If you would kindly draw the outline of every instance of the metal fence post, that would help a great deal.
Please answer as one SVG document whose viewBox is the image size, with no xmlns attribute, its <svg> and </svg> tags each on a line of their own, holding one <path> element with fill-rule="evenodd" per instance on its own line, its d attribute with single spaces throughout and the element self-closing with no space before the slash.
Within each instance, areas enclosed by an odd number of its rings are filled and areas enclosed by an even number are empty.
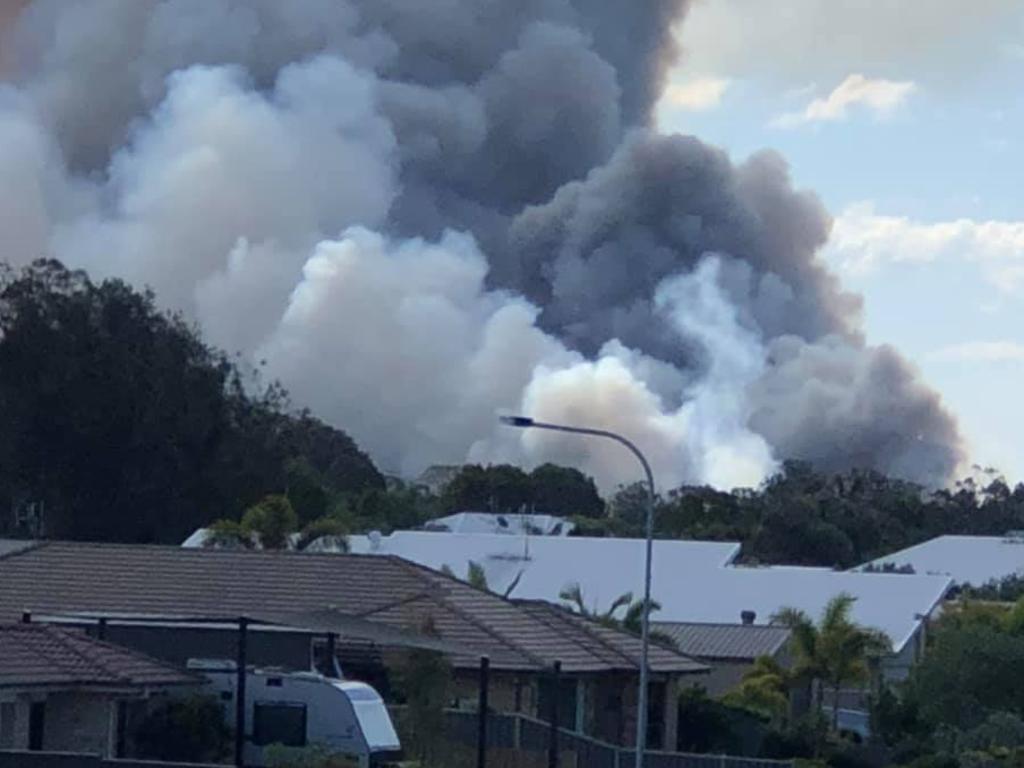
<svg viewBox="0 0 1024 768">
<path fill-rule="evenodd" d="M 479 681 L 478 730 L 477 740 L 478 744 L 477 768 L 486 768 L 487 756 L 487 721 L 488 715 L 489 659 L 486 655 L 480 658 Z"/>
<path fill-rule="evenodd" d="M 235 742 L 235 765 L 239 768 L 243 768 L 244 760 L 246 705 L 247 648 L 247 639 L 248 619 L 244 617 L 239 617 L 238 624 L 236 670 L 236 693 Z"/>
<path fill-rule="evenodd" d="M 552 691 L 550 713 L 549 744 L 548 755 L 548 768 L 558 768 L 559 759 L 558 748 L 558 735 L 559 705 L 561 661 L 555 661 L 552 668 Z"/>
</svg>

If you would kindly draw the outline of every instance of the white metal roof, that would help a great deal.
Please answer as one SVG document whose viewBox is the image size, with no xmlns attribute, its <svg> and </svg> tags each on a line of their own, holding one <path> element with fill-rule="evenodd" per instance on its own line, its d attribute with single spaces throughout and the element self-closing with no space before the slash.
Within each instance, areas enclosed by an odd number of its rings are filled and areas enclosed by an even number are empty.
<svg viewBox="0 0 1024 768">
<path fill-rule="evenodd" d="M 559 591 L 579 580 L 588 604 L 603 609 L 625 592 L 642 595 L 644 544 L 642 539 L 464 534 L 412 531 L 399 531 L 387 536 L 353 536 L 349 538 L 350 551 L 357 553 L 393 554 L 438 570 L 446 565 L 459 577 L 466 577 L 469 562 L 473 561 L 483 566 L 490 589 L 502 593 L 519 577 L 511 597 L 559 602 Z M 719 542 L 658 540 L 654 545 L 655 578 L 667 581 L 677 579 L 680 574 L 696 575 L 728 564 L 739 554 L 740 544 L 733 542 Z"/>
<path fill-rule="evenodd" d="M 702 622 L 739 623 L 742 610 L 754 610 L 759 624 L 768 623 L 772 615 L 784 607 L 800 608 L 816 619 L 830 599 L 845 591 L 857 598 L 853 611 L 856 622 L 886 631 L 898 651 L 918 628 L 922 616 L 929 615 L 951 586 L 949 577 L 839 572 L 821 568 L 772 567 L 729 567 L 741 549 L 738 543 L 722 542 L 657 540 L 654 544 L 652 596 L 662 607 L 655 615 L 658 622 Z M 512 597 L 559 602 L 559 591 L 578 581 L 587 604 L 603 611 L 623 592 L 642 595 L 644 540 L 634 539 L 455 534 L 404 531 L 381 537 L 355 536 L 349 538 L 352 552 L 396 555 L 438 570 L 447 565 L 457 576 L 465 577 L 470 560 L 482 565 L 492 591 L 503 592 L 518 578 Z"/>
<path fill-rule="evenodd" d="M 950 576 L 955 583 L 981 586 L 990 581 L 1001 579 L 1008 576 L 1024 574 L 1024 538 L 1019 537 L 944 535 L 875 560 L 872 564 L 878 566 L 891 563 L 897 566 L 911 565 L 917 574 L 940 574 Z"/>
<path fill-rule="evenodd" d="M 575 528 L 574 524 L 565 518 L 546 514 L 499 514 L 483 512 L 464 511 L 429 521 L 422 527 L 427 530 L 466 534 L 557 535 L 566 536 Z"/>
<path fill-rule="evenodd" d="M 883 630 L 892 641 L 897 653 L 915 633 L 923 617 L 930 616 L 944 597 L 952 583 L 948 577 L 940 576 L 844 572 L 821 568 L 773 566 L 769 567 L 729 567 L 705 574 L 703 580 L 688 587 L 669 589 L 656 583 L 653 594 L 663 607 L 655 616 L 657 621 L 736 622 L 742 609 L 756 612 L 756 624 L 768 623 L 780 609 L 790 607 L 800 609 L 817 621 L 830 599 L 844 592 L 854 596 L 853 618 L 859 625 Z"/>
</svg>

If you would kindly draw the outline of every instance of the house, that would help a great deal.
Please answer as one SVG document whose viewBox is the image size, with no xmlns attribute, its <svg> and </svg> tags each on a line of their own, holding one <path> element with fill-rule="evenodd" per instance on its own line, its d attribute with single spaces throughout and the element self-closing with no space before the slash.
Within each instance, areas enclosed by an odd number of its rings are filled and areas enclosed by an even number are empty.
<svg viewBox="0 0 1024 768">
<path fill-rule="evenodd" d="M 884 631 L 893 642 L 893 653 L 882 667 L 888 679 L 903 679 L 923 650 L 926 626 L 953 583 L 949 576 L 834 571 L 824 568 L 781 566 L 751 567 L 734 565 L 741 545 L 727 542 L 655 540 L 653 548 L 652 597 L 660 606 L 653 619 L 658 623 L 734 624 L 745 611 L 753 614 L 753 624 L 770 624 L 773 616 L 786 607 L 798 608 L 816 620 L 832 598 L 844 593 L 854 596 L 853 619 L 859 624 Z M 399 531 L 384 537 L 350 536 L 351 551 L 398 556 L 437 569 L 447 566 L 459 575 L 465 574 L 470 560 L 481 566 L 491 589 L 515 597 L 560 603 L 563 589 L 578 583 L 586 607 L 597 614 L 607 610 L 618 597 L 629 592 L 634 598 L 642 595 L 645 542 L 641 539 L 566 537 L 524 537 Z"/>
<path fill-rule="evenodd" d="M 587 605 L 601 612 L 625 592 L 641 596 L 646 542 L 641 539 L 582 537 L 518 536 L 484 534 L 447 534 L 418 531 L 397 531 L 387 536 L 349 536 L 349 547 L 351 552 L 397 556 L 435 569 L 450 568 L 457 576 L 466 576 L 470 561 L 482 567 L 490 588 L 504 595 L 510 588 L 512 597 L 560 602 L 560 592 L 578 582 Z M 740 550 L 740 543 L 676 540 L 656 540 L 653 549 L 653 583 L 668 585 L 699 578 L 708 571 L 716 571 L 734 561 Z"/>
<path fill-rule="evenodd" d="M 82 632 L 51 626 L 19 623 L 0 625 L 0 750 L 67 751 L 95 753 L 107 757 L 118 757 L 124 754 L 128 720 L 151 698 L 185 686 L 197 686 L 201 681 L 193 675 L 136 652 L 88 637 Z"/>
<path fill-rule="evenodd" d="M 560 721 L 580 726 L 585 733 L 623 745 L 630 744 L 641 646 L 637 637 L 548 604 L 508 600 L 425 567 L 393 557 L 297 552 L 191 549 L 172 547 L 42 542 L 0 558 L 0 621 L 14 621 L 27 610 L 40 619 L 84 625 L 102 617 L 109 639 L 179 665 L 191 658 L 234 658 L 238 617 L 254 617 L 247 645 L 249 663 L 309 670 L 325 647 L 324 633 L 266 619 L 329 609 L 397 630 L 422 629 L 429 623 L 440 638 L 467 650 L 451 653 L 458 700 L 465 705 L 474 702 L 481 656 L 490 658 L 492 707 L 545 718 L 553 701 L 559 701 Z M 670 649 L 652 648 L 652 744 L 674 747 L 677 718 L 674 692 L 687 681 L 708 671 L 706 666 Z M 371 682 L 387 696 L 391 671 L 401 662 L 402 652 L 386 644 L 341 638 L 335 649 L 344 674 Z M 558 689 L 553 686 L 551 670 L 556 660 L 562 664 Z"/>
<path fill-rule="evenodd" d="M 957 585 L 967 585 L 978 587 L 1007 577 L 1024 575 L 1024 532 L 1010 532 L 1004 536 L 985 536 L 943 535 L 877 559 L 858 569 L 909 568 L 915 573 L 948 576 Z"/>
<path fill-rule="evenodd" d="M 564 518 L 547 514 L 521 513 L 508 513 L 502 514 L 483 512 L 465 511 L 428 521 L 422 526 L 422 530 L 429 531 L 463 534 L 496 534 L 526 536 L 568 536 L 575 528 L 575 524 Z"/>
<path fill-rule="evenodd" d="M 720 697 L 736 687 L 758 658 L 765 657 L 772 659 L 785 669 L 792 667 L 791 631 L 786 627 L 775 625 L 754 625 L 751 614 L 747 614 L 737 623 L 659 622 L 654 625 L 658 632 L 672 640 L 680 651 L 690 657 L 708 664 L 711 669 L 708 675 L 701 679 L 700 684 L 711 697 Z"/>
</svg>

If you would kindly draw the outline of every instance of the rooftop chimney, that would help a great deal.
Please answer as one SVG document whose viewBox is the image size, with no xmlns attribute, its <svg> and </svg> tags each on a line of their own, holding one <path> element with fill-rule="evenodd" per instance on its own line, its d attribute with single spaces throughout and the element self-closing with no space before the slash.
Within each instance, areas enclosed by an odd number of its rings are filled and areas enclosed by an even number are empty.
<svg viewBox="0 0 1024 768">
<path fill-rule="evenodd" d="M 756 619 L 756 612 L 751 610 L 742 610 L 741 613 L 741 621 L 743 625 L 753 625 Z"/>
</svg>

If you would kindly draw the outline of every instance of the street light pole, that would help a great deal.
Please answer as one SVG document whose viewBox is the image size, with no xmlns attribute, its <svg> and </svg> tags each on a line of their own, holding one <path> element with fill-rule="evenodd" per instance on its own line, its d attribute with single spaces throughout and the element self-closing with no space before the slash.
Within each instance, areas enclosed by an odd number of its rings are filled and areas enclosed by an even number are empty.
<svg viewBox="0 0 1024 768">
<path fill-rule="evenodd" d="M 539 422 L 525 416 L 501 416 L 500 421 L 505 425 L 524 429 L 533 428 L 600 437 L 613 440 L 625 446 L 640 462 L 645 472 L 648 490 L 645 529 L 646 544 L 645 559 L 644 591 L 641 630 L 642 647 L 637 712 L 636 757 L 635 768 L 643 768 L 646 745 L 648 710 L 649 625 L 650 620 L 653 538 L 653 527 L 655 492 L 653 476 L 649 463 L 639 449 L 630 441 L 621 435 L 604 430 Z"/>
</svg>

